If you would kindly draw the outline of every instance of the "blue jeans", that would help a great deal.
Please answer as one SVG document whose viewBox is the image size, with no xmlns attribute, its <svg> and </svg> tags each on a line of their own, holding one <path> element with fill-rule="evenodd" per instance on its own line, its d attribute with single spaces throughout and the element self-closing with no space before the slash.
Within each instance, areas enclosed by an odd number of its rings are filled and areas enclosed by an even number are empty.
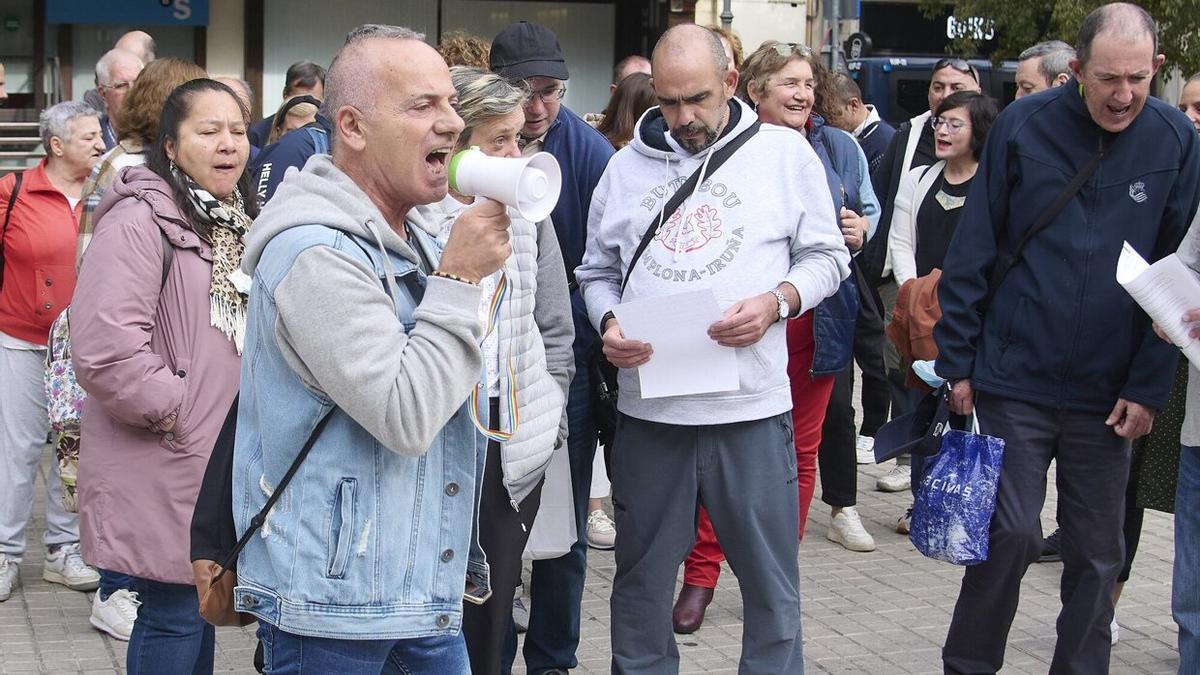
<svg viewBox="0 0 1200 675">
<path fill-rule="evenodd" d="M 469 675 L 471 671 L 465 644 L 462 634 L 399 640 L 356 640 L 319 638 L 292 634 L 260 621 L 257 635 L 263 646 L 264 672 L 268 675 L 324 675 L 330 673 L 341 675 L 377 675 L 384 673 L 455 675 Z"/>
<path fill-rule="evenodd" d="M 137 592 L 141 604 L 127 648 L 127 675 L 159 673 L 188 674 L 198 675 L 213 673 L 215 636 L 213 627 L 205 622 L 199 614 L 199 604 L 196 586 L 165 583 L 130 576 L 130 590 Z"/>
<path fill-rule="evenodd" d="M 119 590 L 130 588 L 132 583 L 132 577 L 128 575 L 121 573 L 103 569 L 97 569 L 100 576 L 98 592 L 102 601 L 107 600 L 111 594 Z"/>
<path fill-rule="evenodd" d="M 1172 594 L 1172 606 L 1173 616 L 1179 628 L 1178 639 L 1180 661 L 1179 670 L 1180 675 L 1200 672 L 1200 447 L 1182 446 L 1175 504 L 1175 553 Z"/>
<path fill-rule="evenodd" d="M 576 372 L 570 386 L 568 400 L 568 448 L 578 539 L 567 554 L 558 558 L 533 561 L 530 588 L 530 617 L 523 652 L 527 672 L 532 675 L 551 669 L 569 669 L 577 667 L 576 651 L 580 638 L 580 614 L 587 567 L 587 551 L 586 522 L 593 461 L 597 443 L 595 426 L 590 406 L 589 354 L 580 354 L 577 343 Z M 500 672 L 509 673 L 515 660 L 516 634 L 510 620 L 510 632 Z"/>
</svg>

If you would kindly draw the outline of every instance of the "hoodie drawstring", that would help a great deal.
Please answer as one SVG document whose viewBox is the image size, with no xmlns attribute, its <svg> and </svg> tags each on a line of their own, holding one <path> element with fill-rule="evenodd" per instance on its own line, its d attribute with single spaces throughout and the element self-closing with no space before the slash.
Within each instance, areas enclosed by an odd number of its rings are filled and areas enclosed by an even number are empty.
<svg viewBox="0 0 1200 675">
<path fill-rule="evenodd" d="M 392 299 L 394 304 L 398 303 L 398 295 L 394 279 L 394 268 L 390 262 L 389 256 L 373 219 L 368 219 L 365 224 L 367 229 L 372 235 L 379 249 L 381 256 L 385 274 L 385 284 Z"/>
</svg>

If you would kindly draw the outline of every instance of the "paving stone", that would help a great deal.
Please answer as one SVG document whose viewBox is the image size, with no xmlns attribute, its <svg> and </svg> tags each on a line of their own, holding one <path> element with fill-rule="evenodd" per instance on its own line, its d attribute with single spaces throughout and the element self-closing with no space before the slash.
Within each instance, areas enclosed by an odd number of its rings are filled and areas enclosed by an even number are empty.
<svg viewBox="0 0 1200 675">
<path fill-rule="evenodd" d="M 807 673 L 932 675 L 941 672 L 940 652 L 963 573 L 961 568 L 920 557 L 906 537 L 893 533 L 895 519 L 911 502 L 908 493 L 885 494 L 874 490 L 874 481 L 892 466 L 859 466 L 859 512 L 879 547 L 872 553 L 852 553 L 826 540 L 829 512 L 815 501 L 800 550 L 802 607 Z M 42 552 L 31 536 L 32 547 L 21 566 L 22 585 L 0 608 L 0 673 L 123 673 L 127 645 L 93 630 L 87 622 L 92 596 L 41 580 Z M 1112 675 L 1174 674 L 1177 670 L 1176 629 L 1169 613 L 1173 537 L 1171 516 L 1147 510 L 1138 557 L 1116 613 L 1122 628 L 1121 641 L 1112 649 Z M 1022 586 L 1021 604 L 1011 631 L 1004 673 L 1046 673 L 1053 651 L 1062 564 L 1031 565 Z M 678 636 L 681 673 L 737 673 L 743 615 L 737 579 L 725 565 L 704 628 L 691 636 Z M 577 674 L 610 672 L 608 599 L 616 566 L 612 551 L 589 551 L 589 570 L 583 604 Z M 253 627 L 217 630 L 216 672 L 251 675 L 255 636 Z M 1041 521 L 1046 532 L 1053 530 L 1056 495 L 1052 479 Z M 44 527 L 44 495 L 40 485 L 31 533 Z M 525 674 L 519 656 L 514 673 Z"/>
</svg>

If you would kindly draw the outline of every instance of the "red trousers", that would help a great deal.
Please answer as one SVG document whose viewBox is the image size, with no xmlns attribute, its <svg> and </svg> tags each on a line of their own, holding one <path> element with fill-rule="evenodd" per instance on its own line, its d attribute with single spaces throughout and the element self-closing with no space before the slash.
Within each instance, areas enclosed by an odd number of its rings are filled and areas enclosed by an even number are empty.
<svg viewBox="0 0 1200 675">
<path fill-rule="evenodd" d="M 834 376 L 809 377 L 815 346 L 813 334 L 813 312 L 810 311 L 787 323 L 788 369 L 793 404 L 792 415 L 794 430 L 794 443 L 797 456 L 799 504 L 799 538 L 803 537 L 808 512 L 815 488 L 817 460 L 825 414 L 834 384 Z M 720 573 L 720 564 L 725 558 L 712 525 L 705 510 L 701 507 L 698 522 L 695 546 L 685 561 L 684 580 L 686 584 L 715 589 Z"/>
</svg>

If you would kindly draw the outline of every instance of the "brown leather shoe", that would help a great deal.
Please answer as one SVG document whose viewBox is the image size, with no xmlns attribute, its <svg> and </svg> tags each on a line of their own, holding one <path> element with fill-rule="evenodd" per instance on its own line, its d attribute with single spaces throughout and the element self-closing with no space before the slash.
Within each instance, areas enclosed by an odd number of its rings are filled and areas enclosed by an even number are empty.
<svg viewBox="0 0 1200 675">
<path fill-rule="evenodd" d="M 692 634 L 700 628 L 704 620 L 706 609 L 714 597 L 714 590 L 684 583 L 674 607 L 672 616 L 674 632 L 678 634 Z"/>
</svg>

